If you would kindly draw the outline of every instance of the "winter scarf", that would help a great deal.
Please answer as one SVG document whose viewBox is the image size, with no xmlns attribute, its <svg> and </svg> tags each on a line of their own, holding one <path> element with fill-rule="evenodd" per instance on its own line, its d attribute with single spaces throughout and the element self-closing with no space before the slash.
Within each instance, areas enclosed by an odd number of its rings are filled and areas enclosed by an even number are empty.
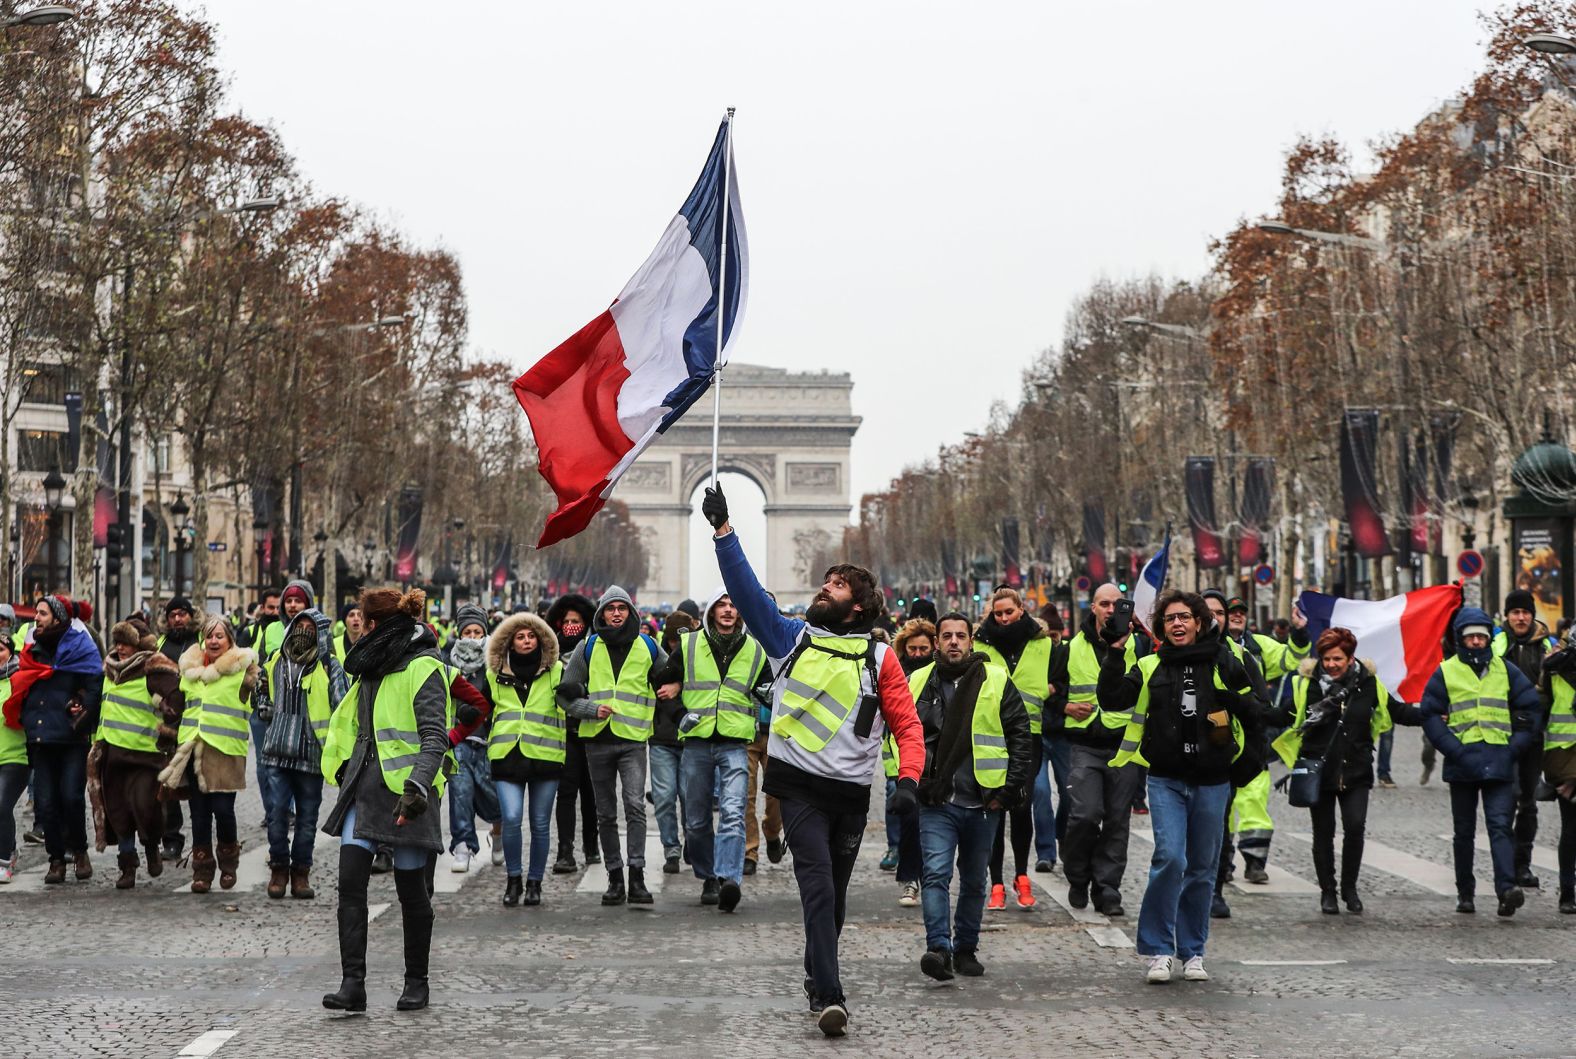
<svg viewBox="0 0 1576 1059">
<path fill-rule="evenodd" d="M 1026 644 L 1041 632 L 1041 626 L 1035 618 L 1025 612 L 1019 619 L 1008 625 L 999 625 L 993 617 L 987 619 L 982 625 L 979 631 L 979 639 L 997 650 L 1006 657 L 1015 659 L 1020 656 Z"/>
<path fill-rule="evenodd" d="M 141 676 L 141 672 L 155 653 L 151 651 L 138 651 L 122 661 L 108 655 L 102 660 L 104 675 L 114 684 L 120 684 Z"/>
<path fill-rule="evenodd" d="M 24 646 L 18 658 L 18 667 L 11 683 L 11 694 L 3 706 L 4 724 L 13 729 L 21 730 L 21 709 L 28 692 L 35 683 L 49 679 L 56 671 L 89 675 L 100 675 L 103 671 L 102 657 L 90 634 L 82 629 L 61 624 L 62 633 L 50 661 L 44 661 L 34 656 L 40 645 L 39 639 Z"/>
<path fill-rule="evenodd" d="M 458 668 L 464 678 L 475 685 L 485 669 L 487 641 L 483 639 L 466 639 L 462 638 L 455 641 L 450 647 L 450 661 Z"/>
<path fill-rule="evenodd" d="M 381 622 L 369 633 L 364 634 L 348 652 L 344 664 L 345 671 L 354 679 L 369 677 L 380 678 L 393 671 L 412 651 L 421 639 L 434 640 L 431 630 L 407 614 L 398 613 Z"/>
</svg>

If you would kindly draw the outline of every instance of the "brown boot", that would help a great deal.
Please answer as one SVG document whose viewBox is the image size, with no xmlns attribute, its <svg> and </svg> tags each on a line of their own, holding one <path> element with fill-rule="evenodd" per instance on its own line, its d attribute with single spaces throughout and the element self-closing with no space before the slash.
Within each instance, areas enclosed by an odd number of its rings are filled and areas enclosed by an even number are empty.
<svg viewBox="0 0 1576 1059">
<path fill-rule="evenodd" d="M 219 871 L 219 880 L 222 889 L 227 890 L 232 889 L 237 882 L 236 874 L 242 847 L 242 843 L 221 843 L 217 846 L 216 855 Z"/>
<path fill-rule="evenodd" d="M 190 857 L 193 875 L 190 892 L 204 894 L 210 891 L 215 871 L 215 861 L 212 849 L 207 846 L 193 846 Z"/>
<path fill-rule="evenodd" d="M 290 874 L 291 896 L 298 899 L 311 899 L 315 898 L 315 892 L 309 883 L 310 866 L 293 867 Z"/>
<path fill-rule="evenodd" d="M 94 873 L 87 852 L 80 852 L 74 855 L 74 872 L 76 880 L 83 881 L 90 879 Z"/>
<path fill-rule="evenodd" d="M 270 864 L 270 877 L 266 889 L 267 896 L 272 899 L 282 899 L 285 895 L 287 883 L 290 879 L 290 870 L 287 865 L 277 864 Z"/>
<path fill-rule="evenodd" d="M 123 852 L 118 853 L 117 862 L 121 873 L 115 883 L 116 888 L 122 890 L 134 889 L 136 882 L 136 874 L 139 863 L 139 857 L 135 851 Z"/>
<path fill-rule="evenodd" d="M 163 864 L 160 843 L 154 842 L 145 847 L 147 871 L 150 877 L 157 878 L 162 874 Z"/>
<path fill-rule="evenodd" d="M 47 884 L 62 884 L 65 880 L 66 863 L 64 859 L 51 859 L 43 881 Z"/>
</svg>

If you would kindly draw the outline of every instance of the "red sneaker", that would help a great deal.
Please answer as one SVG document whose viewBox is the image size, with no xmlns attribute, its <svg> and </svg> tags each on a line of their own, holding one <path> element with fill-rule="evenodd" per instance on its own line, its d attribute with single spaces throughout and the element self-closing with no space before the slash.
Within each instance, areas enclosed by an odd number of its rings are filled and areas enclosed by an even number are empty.
<svg viewBox="0 0 1576 1059">
<path fill-rule="evenodd" d="M 1027 909 L 1035 906 L 1036 900 L 1033 894 L 1030 881 L 1027 875 L 1018 875 L 1015 879 L 1014 886 L 1018 908 Z"/>
<path fill-rule="evenodd" d="M 994 884 L 991 889 L 990 896 L 987 905 L 987 909 L 993 911 L 1005 910 L 1005 886 L 1002 884 Z"/>
</svg>

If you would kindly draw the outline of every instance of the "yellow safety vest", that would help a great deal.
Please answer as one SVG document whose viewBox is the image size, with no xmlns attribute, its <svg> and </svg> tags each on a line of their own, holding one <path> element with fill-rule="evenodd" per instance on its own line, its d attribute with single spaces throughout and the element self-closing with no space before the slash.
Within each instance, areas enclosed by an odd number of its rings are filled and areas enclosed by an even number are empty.
<svg viewBox="0 0 1576 1059">
<path fill-rule="evenodd" d="M 781 708 L 773 717 L 771 732 L 812 754 L 822 751 L 857 708 L 861 694 L 861 674 L 869 644 L 867 638 L 811 636 L 807 647 L 801 651 L 783 680 Z"/>
<path fill-rule="evenodd" d="M 1576 688 L 1563 675 L 1551 674 L 1552 701 L 1548 725 L 1545 732 L 1545 749 L 1576 747 Z"/>
<path fill-rule="evenodd" d="M 197 737 L 224 754 L 244 758 L 247 754 L 251 703 L 241 695 L 247 668 L 243 668 L 212 683 L 193 678 L 183 677 L 181 683 L 185 704 L 178 733 L 178 740 L 182 745 Z"/>
<path fill-rule="evenodd" d="M 1160 663 L 1159 654 L 1152 654 L 1138 660 L 1136 664 L 1142 679 L 1142 687 L 1125 730 L 1117 753 L 1110 762 L 1112 767 L 1120 767 L 1132 762 L 1147 768 L 1149 764 L 1141 752 L 1141 748 L 1150 696 L 1150 682 L 1154 672 Z M 1232 760 L 1236 760 L 1242 753 L 1246 743 L 1240 723 L 1233 715 L 1230 719 L 1230 728 L 1235 747 Z M 1217 667 L 1212 669 L 1212 678 L 1215 687 L 1220 690 L 1228 690 L 1221 679 Z"/>
<path fill-rule="evenodd" d="M 1029 718 L 1031 732 L 1038 736 L 1042 733 L 1044 703 L 1049 694 L 1049 665 L 1054 646 L 1049 637 L 1042 636 L 1027 642 L 1015 666 L 1011 671 L 1011 679 L 1024 703 Z M 1005 657 L 993 646 L 986 644 L 977 644 L 975 650 L 985 654 L 990 663 L 1006 670 Z"/>
<path fill-rule="evenodd" d="M 1066 715 L 1065 728 L 1078 729 L 1089 727 L 1098 718 L 1102 725 L 1111 729 L 1125 728 L 1130 718 L 1130 712 L 1103 711 L 1100 707 L 1096 695 L 1100 668 L 1099 658 L 1093 645 L 1082 630 L 1069 641 L 1068 670 L 1068 703 L 1091 704 L 1095 708 L 1087 717 L 1079 719 Z M 1128 670 L 1138 661 L 1135 638 L 1130 634 L 1123 650 Z"/>
<path fill-rule="evenodd" d="M 325 741 L 333 709 L 330 696 L 330 679 L 324 663 L 320 661 L 304 675 L 302 683 L 305 692 L 311 730 L 319 745 Z M 277 704 L 279 685 L 276 674 L 282 655 L 276 654 L 266 665 L 270 696 Z"/>
<path fill-rule="evenodd" d="M 648 742 L 653 732 L 656 700 L 649 681 L 652 655 L 643 638 L 638 636 L 626 655 L 622 668 L 616 675 L 613 671 L 610 652 L 602 638 L 598 637 L 592 648 L 588 677 L 588 696 L 595 705 L 609 704 L 613 711 L 609 718 L 580 721 L 579 735 L 584 738 L 594 737 L 609 726 L 616 737 L 635 742 Z"/>
<path fill-rule="evenodd" d="M 697 630 L 682 635 L 680 642 L 684 671 L 681 699 L 685 711 L 697 714 L 701 720 L 687 731 L 679 731 L 680 739 L 708 739 L 714 735 L 748 742 L 755 737 L 757 706 L 750 693 L 766 667 L 766 655 L 760 644 L 748 634 L 731 659 L 726 676 L 720 675 L 709 637 Z"/>
<path fill-rule="evenodd" d="M 516 745 L 524 757 L 563 764 L 566 760 L 566 716 L 556 702 L 556 693 L 562 679 L 563 663 L 556 660 L 548 670 L 536 676 L 530 686 L 525 702 L 521 702 L 516 685 L 500 683 L 496 674 L 489 669 L 487 677 L 493 704 L 488 750 L 489 760 L 503 759 Z"/>
<path fill-rule="evenodd" d="M 1464 745 L 1481 742 L 1493 745 L 1508 745 L 1513 731 L 1508 699 L 1510 688 L 1506 664 L 1501 657 L 1492 658 L 1481 679 L 1458 656 L 1451 656 L 1441 665 L 1449 702 L 1446 723 Z"/>
<path fill-rule="evenodd" d="M 882 740 L 881 759 L 885 776 L 890 779 L 898 777 L 900 768 L 899 755 L 893 735 L 889 732 L 884 735 Z"/>
<path fill-rule="evenodd" d="M 1002 696 L 1009 678 L 1005 669 L 998 665 L 986 664 L 986 676 L 975 704 L 971 726 L 972 769 L 976 783 L 983 789 L 1001 788 L 1005 785 L 1009 758 L 1006 740 L 1000 714 Z M 909 679 L 911 695 L 918 700 L 935 667 L 932 663 L 914 672 Z"/>
<path fill-rule="evenodd" d="M 371 710 L 378 762 L 386 787 L 397 795 L 402 793 L 422 750 L 414 708 L 414 698 L 433 673 L 438 671 L 443 677 L 446 720 L 452 716 L 453 706 L 448 668 L 437 658 L 424 654 L 412 660 L 403 669 L 382 678 Z M 359 735 L 359 695 L 362 682 L 358 679 L 352 685 L 339 706 L 334 709 L 321 757 L 322 772 L 328 784 L 337 785 L 339 768 L 350 759 Z M 455 768 L 452 751 L 447 751 L 433 782 L 434 793 L 441 796 L 447 777 Z"/>
<path fill-rule="evenodd" d="M 1308 700 L 1314 679 L 1299 674 L 1294 676 L 1292 686 L 1294 713 L 1292 724 L 1272 742 L 1272 747 L 1287 767 L 1293 767 L 1300 754 L 1303 737 L 1301 727 L 1306 718 Z M 1370 740 L 1377 740 L 1383 733 L 1393 729 L 1393 722 L 1388 709 L 1389 694 L 1382 682 L 1374 675 L 1376 699 L 1376 704 L 1370 718 Z"/>
<path fill-rule="evenodd" d="M 102 683 L 100 721 L 94 738 L 127 750 L 154 753 L 158 751 L 157 742 L 159 717 L 145 676 L 116 684 L 106 677 Z"/>
<path fill-rule="evenodd" d="M 27 765 L 28 755 L 26 745 L 25 731 L 19 728 L 14 729 L 0 721 L 0 765 L 17 764 Z M 11 694 L 11 678 L 0 679 L 0 702 L 4 702 Z"/>
</svg>

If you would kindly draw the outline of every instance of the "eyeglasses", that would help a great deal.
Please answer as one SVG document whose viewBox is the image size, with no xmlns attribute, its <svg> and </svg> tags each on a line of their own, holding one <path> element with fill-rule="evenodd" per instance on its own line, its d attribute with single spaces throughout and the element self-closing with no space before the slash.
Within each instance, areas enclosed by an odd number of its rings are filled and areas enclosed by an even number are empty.
<svg viewBox="0 0 1576 1059">
<path fill-rule="evenodd" d="M 1176 624 L 1188 622 L 1194 620 L 1194 616 L 1189 612 L 1179 612 L 1181 613 L 1168 614 L 1163 617 L 1164 624 Z"/>
</svg>

